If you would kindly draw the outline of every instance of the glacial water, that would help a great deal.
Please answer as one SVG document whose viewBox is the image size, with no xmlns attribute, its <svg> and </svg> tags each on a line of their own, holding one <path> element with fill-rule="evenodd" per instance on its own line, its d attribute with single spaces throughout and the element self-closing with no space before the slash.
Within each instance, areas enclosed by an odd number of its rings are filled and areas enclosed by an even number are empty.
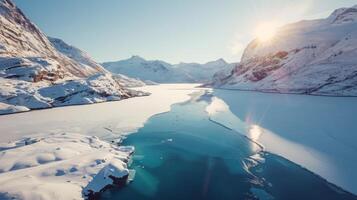
<svg viewBox="0 0 357 200">
<path fill-rule="evenodd" d="M 261 147 L 249 140 L 239 133 L 211 121 L 204 109 L 209 105 L 210 97 L 197 98 L 185 103 L 174 105 L 172 111 L 154 116 L 136 133 L 129 135 L 122 145 L 133 145 L 136 149 L 130 168 L 136 170 L 134 181 L 123 188 L 110 190 L 101 195 L 103 199 L 140 200 L 198 200 L 202 199 L 213 200 L 264 199 L 299 200 L 320 199 L 328 200 L 343 199 L 357 199 L 356 197 L 327 182 L 318 176 L 283 158 L 266 152 L 261 152 Z"/>
</svg>

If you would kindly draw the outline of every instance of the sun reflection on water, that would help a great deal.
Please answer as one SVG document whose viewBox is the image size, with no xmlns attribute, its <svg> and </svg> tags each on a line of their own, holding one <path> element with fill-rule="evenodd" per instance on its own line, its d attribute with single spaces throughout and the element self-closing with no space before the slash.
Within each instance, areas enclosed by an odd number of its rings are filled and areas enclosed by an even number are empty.
<svg viewBox="0 0 357 200">
<path fill-rule="evenodd" d="M 248 137 L 255 141 L 257 141 L 262 133 L 263 132 L 262 128 L 257 125 L 251 125 L 249 128 L 248 133 Z"/>
</svg>

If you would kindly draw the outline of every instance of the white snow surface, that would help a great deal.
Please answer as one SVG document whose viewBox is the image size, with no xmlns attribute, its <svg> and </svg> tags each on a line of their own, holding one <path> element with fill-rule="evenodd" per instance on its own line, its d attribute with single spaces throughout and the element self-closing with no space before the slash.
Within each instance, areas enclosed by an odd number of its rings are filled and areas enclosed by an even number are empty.
<svg viewBox="0 0 357 200">
<path fill-rule="evenodd" d="M 0 101 L 0 114 L 6 114 L 10 113 L 23 112 L 28 111 L 30 110 L 26 107 L 22 106 L 18 106 L 10 105 L 5 103 L 1 103 Z"/>
<path fill-rule="evenodd" d="M 28 112 L 11 115 L 4 115 L 0 116 L 0 142 L 5 142 L 18 139 L 24 136 L 43 132 L 45 130 L 49 133 L 73 132 L 83 134 L 105 137 L 109 137 L 135 132 L 138 128 L 142 127 L 148 118 L 156 114 L 169 111 L 172 104 L 182 102 L 190 99 L 189 94 L 201 89 L 195 87 L 199 84 L 164 84 L 158 85 L 146 86 L 134 89 L 141 91 L 150 93 L 152 95 L 137 97 L 116 101 L 88 105 L 60 107 L 49 109 Z"/>
<path fill-rule="evenodd" d="M 357 194 L 357 173 L 355 173 L 357 166 L 357 147 L 356 143 L 357 137 L 356 125 L 357 112 L 356 97 L 327 97 L 300 95 L 284 94 L 271 94 L 265 93 L 225 90 L 213 90 L 215 96 L 212 102 L 206 109 L 211 119 L 244 135 L 263 146 L 264 150 L 284 157 L 304 167 L 329 181 L 352 193 Z"/>
<path fill-rule="evenodd" d="M 132 56 L 131 58 L 124 60 L 113 62 L 107 62 L 102 64 L 106 69 L 114 73 L 123 74 L 130 77 L 137 78 L 144 81 L 153 81 L 159 83 L 205 83 L 211 81 L 214 74 L 221 70 L 233 69 L 234 65 L 226 62 L 222 59 L 221 59 L 203 64 L 195 63 L 188 63 L 170 64 L 166 62 L 158 60 L 146 60 L 138 56 Z"/>
<path fill-rule="evenodd" d="M 0 145 L 0 164 L 0 199 L 22 199 L 26 200 L 37 199 L 61 199 L 65 200 L 72 199 L 83 199 L 85 194 L 89 191 L 98 192 L 104 187 L 113 183 L 110 175 L 119 178 L 125 177 L 129 173 L 126 163 L 129 159 L 130 151 L 122 151 L 119 147 L 100 140 L 96 137 L 70 133 L 62 133 L 32 137 L 28 137 L 14 142 Z"/>
<path fill-rule="evenodd" d="M 213 84 L 217 87 L 232 89 L 255 90 L 273 92 L 314 94 L 324 95 L 353 96 L 357 96 L 357 7 L 336 9 L 329 17 L 325 19 L 302 21 L 284 26 L 280 28 L 275 36 L 269 41 L 261 41 L 258 39 L 253 40 L 245 50 L 240 63 L 235 68 L 228 76 L 215 79 Z"/>
</svg>

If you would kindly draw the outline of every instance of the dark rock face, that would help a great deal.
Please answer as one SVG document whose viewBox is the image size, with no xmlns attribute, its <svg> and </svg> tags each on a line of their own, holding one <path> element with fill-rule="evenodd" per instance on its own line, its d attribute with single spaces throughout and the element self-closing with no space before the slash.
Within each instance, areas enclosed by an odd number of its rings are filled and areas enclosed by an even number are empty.
<svg viewBox="0 0 357 200">
<path fill-rule="evenodd" d="M 270 56 L 268 56 L 260 58 L 256 58 L 252 59 L 247 62 L 236 67 L 233 72 L 232 76 L 238 76 L 242 75 L 247 79 L 251 81 L 256 82 L 261 80 L 268 76 L 268 75 L 281 67 L 281 62 L 288 56 L 288 52 L 282 51 Z"/>
<path fill-rule="evenodd" d="M 116 188 L 119 189 L 125 186 L 127 183 L 129 175 L 127 175 L 123 177 L 120 178 L 110 175 L 109 178 L 112 179 L 113 183 L 109 185 L 106 186 L 99 191 L 101 192 L 94 192 L 90 190 L 88 194 L 84 197 L 88 200 L 100 200 L 101 194 L 106 191 L 110 189 Z"/>
</svg>

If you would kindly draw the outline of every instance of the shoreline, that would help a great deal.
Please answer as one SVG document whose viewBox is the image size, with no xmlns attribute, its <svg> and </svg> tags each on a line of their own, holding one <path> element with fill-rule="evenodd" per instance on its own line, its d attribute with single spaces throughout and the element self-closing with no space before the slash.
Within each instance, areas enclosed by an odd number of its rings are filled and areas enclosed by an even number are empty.
<svg viewBox="0 0 357 200">
<path fill-rule="evenodd" d="M 211 88 L 214 90 L 225 90 L 236 91 L 249 92 L 253 92 L 267 94 L 275 94 L 282 95 L 286 94 L 291 95 L 308 96 L 324 97 L 328 97 L 345 98 L 357 98 L 357 95 L 349 95 L 347 96 L 341 95 L 317 94 L 302 93 L 294 92 L 285 92 L 273 91 L 269 91 L 250 89 L 240 89 L 226 88 L 212 87 L 208 87 Z M 209 88 L 207 87 L 201 87 L 204 88 Z"/>
</svg>

